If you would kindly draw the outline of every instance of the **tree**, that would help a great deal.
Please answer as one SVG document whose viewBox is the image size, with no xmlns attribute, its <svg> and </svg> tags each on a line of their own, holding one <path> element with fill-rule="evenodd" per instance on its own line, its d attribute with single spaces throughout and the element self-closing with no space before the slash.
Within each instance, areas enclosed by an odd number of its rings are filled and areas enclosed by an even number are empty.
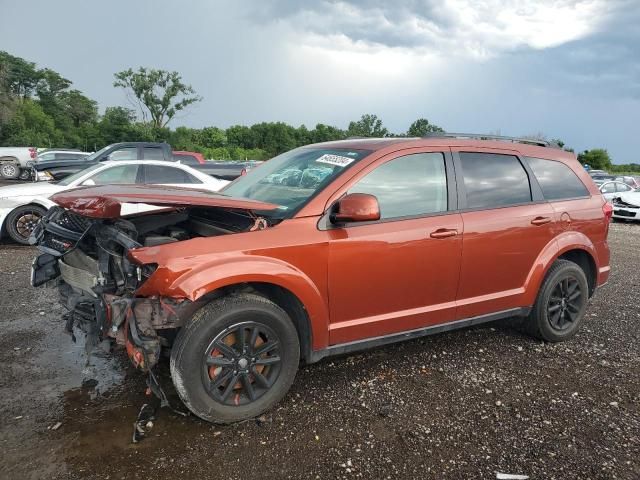
<svg viewBox="0 0 640 480">
<path fill-rule="evenodd" d="M 389 131 L 383 126 L 382 121 L 376 115 L 370 114 L 364 114 L 359 120 L 350 122 L 346 133 L 348 137 L 356 136 L 359 137 L 384 137 L 389 136 Z"/>
<path fill-rule="evenodd" d="M 180 73 L 140 67 L 136 73 L 131 69 L 114 74 L 115 78 L 114 86 L 123 88 L 134 95 L 144 121 L 147 122 L 147 111 L 153 128 L 164 128 L 170 120 L 174 117 L 176 113 L 197 102 L 201 101 L 202 97 L 198 96 L 192 86 L 183 83 Z"/>
<path fill-rule="evenodd" d="M 346 134 L 345 131 L 333 126 L 322 124 L 317 124 L 314 129 L 309 132 L 310 139 L 314 143 L 336 140 L 340 140 L 346 138 Z"/>
<path fill-rule="evenodd" d="M 407 132 L 407 137 L 420 137 L 424 136 L 428 133 L 437 132 L 444 132 L 444 130 L 440 127 L 430 123 L 427 119 L 423 118 L 419 118 L 411 124 Z"/>
<path fill-rule="evenodd" d="M 586 150 L 578 155 L 578 161 L 583 165 L 589 165 L 592 169 L 596 169 L 607 170 L 611 168 L 612 162 L 607 150 L 599 148 L 598 149 Z"/>
<path fill-rule="evenodd" d="M 31 96 L 41 78 L 41 74 L 36 68 L 35 63 L 27 61 L 21 58 L 13 56 L 4 51 L 0 51 L 0 69 L 6 72 L 6 76 L 4 80 L 4 87 L 11 93 L 20 99 L 25 99 Z"/>
<path fill-rule="evenodd" d="M 78 90 L 73 90 L 62 92 L 60 95 L 61 105 L 65 114 L 70 118 L 74 126 L 77 127 L 84 123 L 94 123 L 97 119 L 98 113 L 97 102 L 85 96 Z"/>
</svg>

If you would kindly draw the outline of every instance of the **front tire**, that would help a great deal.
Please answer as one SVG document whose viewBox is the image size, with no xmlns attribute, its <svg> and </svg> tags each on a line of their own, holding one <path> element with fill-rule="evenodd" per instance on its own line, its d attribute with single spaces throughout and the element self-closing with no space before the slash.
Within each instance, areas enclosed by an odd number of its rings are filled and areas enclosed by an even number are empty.
<svg viewBox="0 0 640 480">
<path fill-rule="evenodd" d="M 26 205 L 15 208 L 6 218 L 6 233 L 16 242 L 25 245 L 29 244 L 29 237 L 34 228 L 45 214 L 47 210 L 42 207 L 34 205 Z"/>
<path fill-rule="evenodd" d="M 269 300 L 256 294 L 238 294 L 215 299 L 198 311 L 180 331 L 172 348 L 170 366 L 173 381 L 179 396 L 190 411 L 204 420 L 215 423 L 230 423 L 258 416 L 272 407 L 284 397 L 294 380 L 300 357 L 300 350 L 297 332 L 286 312 Z"/>
<path fill-rule="evenodd" d="M 576 334 L 582 322 L 587 305 L 588 295 L 588 283 L 584 271 L 576 263 L 565 260 L 557 260 L 548 271 L 538 294 L 535 305 L 525 323 L 526 328 L 528 333 L 537 338 L 553 343 L 568 340 Z"/>
</svg>

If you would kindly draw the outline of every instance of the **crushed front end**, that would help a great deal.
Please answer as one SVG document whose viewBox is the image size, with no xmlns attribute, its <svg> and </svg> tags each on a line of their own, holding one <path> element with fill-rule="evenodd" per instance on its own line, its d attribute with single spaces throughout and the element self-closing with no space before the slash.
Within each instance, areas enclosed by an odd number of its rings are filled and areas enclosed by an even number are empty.
<svg viewBox="0 0 640 480">
<path fill-rule="evenodd" d="M 150 369 L 158 362 L 162 348 L 170 345 L 172 334 L 193 312 L 194 304 L 186 299 L 154 297 L 136 297 L 136 291 L 156 269 L 156 264 L 138 265 L 128 255 L 130 250 L 151 244 L 169 243 L 189 238 L 185 230 L 177 225 L 185 214 L 176 211 L 157 215 L 148 215 L 139 221 L 120 218 L 114 220 L 85 217 L 60 207 L 54 207 L 47 213 L 33 233 L 31 242 L 37 244 L 40 253 L 32 263 L 31 284 L 36 287 L 46 284 L 58 287 L 61 302 L 68 311 L 66 318 L 66 330 L 73 336 L 74 327 L 78 327 L 86 333 L 88 347 L 103 342 L 123 344 L 133 364 L 144 370 Z"/>
</svg>

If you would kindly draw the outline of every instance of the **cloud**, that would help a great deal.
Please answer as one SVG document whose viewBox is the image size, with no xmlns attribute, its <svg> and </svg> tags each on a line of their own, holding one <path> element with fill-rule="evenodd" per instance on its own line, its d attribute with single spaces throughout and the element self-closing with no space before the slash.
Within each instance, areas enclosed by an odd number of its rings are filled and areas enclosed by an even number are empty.
<svg viewBox="0 0 640 480">
<path fill-rule="evenodd" d="M 527 49 L 539 50 L 557 46 L 586 36 L 598 30 L 624 2 L 613 0 L 485 0 L 412 0 L 399 3 L 386 0 L 363 0 L 307 2 L 292 0 L 265 0 L 259 10 L 252 13 L 256 20 L 286 23 L 297 33 L 296 42 L 338 50 L 347 48 L 358 51 L 375 51 L 385 48 L 410 50 L 418 54 L 463 55 L 478 58 L 490 58 L 501 53 Z"/>
</svg>

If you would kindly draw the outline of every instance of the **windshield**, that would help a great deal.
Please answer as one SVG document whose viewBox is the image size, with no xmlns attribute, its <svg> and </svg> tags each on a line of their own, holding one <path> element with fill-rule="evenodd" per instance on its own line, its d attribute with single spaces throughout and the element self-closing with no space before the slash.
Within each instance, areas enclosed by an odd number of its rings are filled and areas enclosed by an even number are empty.
<svg viewBox="0 0 640 480">
<path fill-rule="evenodd" d="M 104 166 L 104 164 L 99 163 L 85 169 L 75 173 L 61 180 L 57 183 L 58 185 L 67 186 L 76 180 L 95 170 Z"/>
<path fill-rule="evenodd" d="M 241 197 L 280 205 L 280 210 L 289 213 L 296 211 L 319 192 L 335 178 L 356 162 L 368 155 L 371 151 L 361 150 L 306 148 L 302 147 L 282 154 L 249 171 L 246 175 L 240 177 L 223 190 L 224 194 L 233 197 Z"/>
</svg>

